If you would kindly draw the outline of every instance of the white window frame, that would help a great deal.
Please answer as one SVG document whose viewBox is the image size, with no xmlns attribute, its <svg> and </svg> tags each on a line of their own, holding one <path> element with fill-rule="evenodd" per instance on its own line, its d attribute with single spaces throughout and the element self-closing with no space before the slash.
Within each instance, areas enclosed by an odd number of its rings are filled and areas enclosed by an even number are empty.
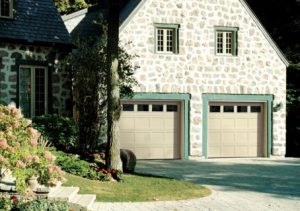
<svg viewBox="0 0 300 211">
<path fill-rule="evenodd" d="M 9 16 L 5 16 L 1 14 L 1 9 L 2 1 L 3 1 L 5 0 L 0 0 L 0 18 L 8 18 L 9 19 L 13 18 L 13 0 L 8 0 L 9 2 Z"/>
<path fill-rule="evenodd" d="M 179 29 L 179 25 L 177 24 L 154 24 L 155 30 L 155 51 L 156 53 L 169 54 L 178 54 L 179 50 L 178 51 L 179 39 L 179 35 L 178 37 Z M 158 43 L 159 35 L 159 31 L 160 29 L 163 33 L 163 50 L 160 50 L 159 47 Z M 168 50 L 168 32 L 171 31 L 172 31 L 172 50 Z"/>
<path fill-rule="evenodd" d="M 215 27 L 215 51 L 216 55 L 231 56 L 237 56 L 238 45 L 237 38 L 238 28 L 230 27 Z M 220 33 L 222 36 L 222 52 L 219 52 L 219 37 Z M 227 34 L 229 34 L 231 35 L 231 39 L 229 43 L 227 39 Z M 228 45 L 230 45 L 230 52 L 227 52 L 228 48 Z"/>
<path fill-rule="evenodd" d="M 48 114 L 48 68 L 44 66 L 26 65 L 20 65 L 19 68 L 19 72 L 20 72 L 22 68 L 26 68 L 30 69 L 31 76 L 30 80 L 31 88 L 31 93 L 30 92 L 31 98 L 31 104 L 30 108 L 31 112 L 31 116 L 29 117 L 33 117 L 36 115 L 35 104 L 36 101 L 35 96 L 36 92 L 35 88 L 33 88 L 31 87 L 35 87 L 35 81 L 36 69 L 44 69 L 45 71 L 45 82 L 44 80 L 45 86 L 45 100 L 44 98 L 45 103 L 44 105 L 45 113 L 43 114 Z M 19 82 L 18 87 L 19 85 L 18 89 L 20 90 L 20 87 L 21 84 Z M 18 98 L 20 99 L 20 92 L 19 90 L 19 94 Z M 19 107 L 21 107 L 20 103 L 19 102 Z M 20 76 L 22 74 L 19 74 L 19 78 Z M 20 77 L 19 80 L 20 82 Z"/>
</svg>

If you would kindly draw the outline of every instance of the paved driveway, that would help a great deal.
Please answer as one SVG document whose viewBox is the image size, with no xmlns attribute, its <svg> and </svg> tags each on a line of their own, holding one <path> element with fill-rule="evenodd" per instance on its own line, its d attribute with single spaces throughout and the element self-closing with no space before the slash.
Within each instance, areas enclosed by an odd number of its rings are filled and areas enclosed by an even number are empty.
<svg viewBox="0 0 300 211">
<path fill-rule="evenodd" d="M 192 161 L 174 160 L 152 161 L 138 161 L 136 171 L 140 173 L 147 173 L 183 179 L 192 182 L 202 184 L 214 190 L 211 196 L 198 199 L 184 201 L 168 202 L 136 203 L 108 203 L 106 208 L 110 210 L 116 210 L 120 209 L 125 210 L 187 210 L 241 210 L 245 211 L 250 210 L 261 211 L 268 210 L 280 210 L 289 211 L 300 210 L 300 159 L 215 159 L 211 160 Z"/>
</svg>

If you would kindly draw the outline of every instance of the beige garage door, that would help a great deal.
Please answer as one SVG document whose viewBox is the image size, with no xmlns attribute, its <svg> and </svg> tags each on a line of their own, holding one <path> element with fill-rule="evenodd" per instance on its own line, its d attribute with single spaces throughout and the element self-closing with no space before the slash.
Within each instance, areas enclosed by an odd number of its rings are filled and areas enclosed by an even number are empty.
<svg viewBox="0 0 300 211">
<path fill-rule="evenodd" d="M 208 157 L 261 157 L 263 154 L 263 108 L 263 104 L 247 103 L 210 103 L 208 117 Z"/>
<path fill-rule="evenodd" d="M 180 158 L 180 103 L 160 102 L 123 102 L 120 123 L 121 148 L 133 150 L 138 159 L 173 159 Z"/>
</svg>

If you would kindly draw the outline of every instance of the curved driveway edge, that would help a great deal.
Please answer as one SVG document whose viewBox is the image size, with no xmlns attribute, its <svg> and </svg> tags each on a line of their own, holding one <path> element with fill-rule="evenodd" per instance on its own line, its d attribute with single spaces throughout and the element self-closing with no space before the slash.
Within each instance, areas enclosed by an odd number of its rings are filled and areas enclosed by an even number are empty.
<svg viewBox="0 0 300 211">
<path fill-rule="evenodd" d="M 98 203 L 94 210 L 137 210 L 146 211 L 159 210 L 221 210 L 219 211 L 228 210 L 256 211 L 263 210 L 280 210 L 289 211 L 300 210 L 300 159 L 281 158 L 283 159 L 217 159 L 196 161 L 174 160 L 138 161 L 136 171 L 140 173 L 144 173 L 170 177 L 176 178 L 204 185 L 214 190 L 212 195 L 202 198 L 189 200 L 168 202 L 153 202 L 131 203 Z"/>
</svg>

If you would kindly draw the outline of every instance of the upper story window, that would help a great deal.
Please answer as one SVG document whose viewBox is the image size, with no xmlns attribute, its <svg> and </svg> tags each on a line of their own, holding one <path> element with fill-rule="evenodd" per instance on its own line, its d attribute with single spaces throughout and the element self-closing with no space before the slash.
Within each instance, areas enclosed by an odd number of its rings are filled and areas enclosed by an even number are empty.
<svg viewBox="0 0 300 211">
<path fill-rule="evenodd" d="M 229 55 L 236 56 L 237 54 L 237 36 L 238 28 L 228 27 L 215 27 L 216 32 L 216 45 L 215 43 L 216 53 L 218 55 Z"/>
<path fill-rule="evenodd" d="M 177 24 L 155 24 L 155 52 L 158 53 L 170 53 L 177 54 L 178 52 L 178 48 L 179 40 L 178 33 L 179 25 Z"/>
<path fill-rule="evenodd" d="M 12 18 L 13 16 L 13 0 L 0 0 L 0 18 Z"/>
</svg>

